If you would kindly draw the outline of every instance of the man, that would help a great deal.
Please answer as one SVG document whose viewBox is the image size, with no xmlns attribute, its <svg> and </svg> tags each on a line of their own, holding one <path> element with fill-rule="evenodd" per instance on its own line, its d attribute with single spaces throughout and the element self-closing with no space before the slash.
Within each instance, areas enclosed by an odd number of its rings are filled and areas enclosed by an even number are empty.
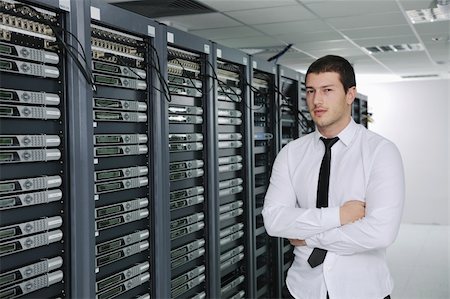
<svg viewBox="0 0 450 299">
<path fill-rule="evenodd" d="M 342 57 L 329 55 L 316 60 L 309 68 L 306 75 L 306 96 L 308 108 L 316 127 L 316 131 L 291 142 L 282 149 L 275 160 L 262 214 L 267 232 L 271 236 L 289 238 L 294 248 L 295 259 L 287 275 L 286 284 L 289 292 L 288 297 L 299 299 L 377 299 L 388 298 L 394 286 L 386 263 L 386 249 L 396 238 L 400 223 L 404 199 L 404 177 L 402 161 L 399 152 L 393 143 L 355 123 L 351 117 L 351 106 L 356 95 L 356 85 L 354 71 L 350 63 Z"/>
</svg>

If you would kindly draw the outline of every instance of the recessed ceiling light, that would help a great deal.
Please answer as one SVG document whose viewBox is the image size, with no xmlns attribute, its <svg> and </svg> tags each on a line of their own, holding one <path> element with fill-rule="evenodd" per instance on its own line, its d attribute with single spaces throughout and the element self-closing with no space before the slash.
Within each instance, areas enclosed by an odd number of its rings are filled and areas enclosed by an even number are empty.
<svg viewBox="0 0 450 299">
<path fill-rule="evenodd" d="M 413 79 L 430 78 L 435 78 L 440 76 L 437 74 L 418 74 L 416 75 L 405 75 L 401 76 L 401 78 L 406 79 Z"/>
</svg>

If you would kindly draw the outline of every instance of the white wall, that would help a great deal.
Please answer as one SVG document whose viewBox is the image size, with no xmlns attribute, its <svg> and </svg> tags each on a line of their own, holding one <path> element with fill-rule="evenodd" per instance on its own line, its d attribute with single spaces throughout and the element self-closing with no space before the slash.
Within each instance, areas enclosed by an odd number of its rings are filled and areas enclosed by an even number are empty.
<svg viewBox="0 0 450 299">
<path fill-rule="evenodd" d="M 358 92 L 368 95 L 369 111 L 373 113 L 374 122 L 369 124 L 369 128 L 394 142 L 398 147 L 403 157 L 406 179 L 406 199 L 403 219 L 403 223 L 449 224 L 449 164 L 449 142 L 450 80 L 446 79 L 437 80 L 363 84 L 358 83 Z"/>
</svg>

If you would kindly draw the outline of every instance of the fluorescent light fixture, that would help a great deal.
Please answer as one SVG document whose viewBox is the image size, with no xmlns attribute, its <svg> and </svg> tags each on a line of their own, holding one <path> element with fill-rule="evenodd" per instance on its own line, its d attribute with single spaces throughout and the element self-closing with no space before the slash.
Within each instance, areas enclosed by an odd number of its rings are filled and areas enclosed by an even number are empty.
<svg viewBox="0 0 450 299">
<path fill-rule="evenodd" d="M 406 52 L 423 51 L 424 49 L 423 45 L 419 43 L 414 43 L 416 44 L 406 44 L 388 45 L 374 46 L 366 47 L 362 47 L 370 54 L 375 54 L 393 52 Z"/>
<path fill-rule="evenodd" d="M 440 21 L 445 21 L 450 20 L 450 14 L 449 3 L 445 3 L 441 4 L 438 3 L 436 7 L 423 9 L 411 10 L 407 10 L 406 13 L 410 19 L 413 24 L 424 23 L 430 23 Z"/>
</svg>

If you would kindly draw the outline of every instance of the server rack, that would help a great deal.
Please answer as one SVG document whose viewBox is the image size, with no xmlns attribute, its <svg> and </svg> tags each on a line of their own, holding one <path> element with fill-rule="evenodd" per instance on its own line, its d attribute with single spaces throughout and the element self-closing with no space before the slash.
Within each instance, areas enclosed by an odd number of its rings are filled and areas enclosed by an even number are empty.
<svg viewBox="0 0 450 299">
<path fill-rule="evenodd" d="M 212 107 L 211 53 L 211 46 L 210 42 L 166 26 L 163 34 L 166 39 L 165 54 L 168 93 L 165 104 L 164 118 L 169 131 L 167 135 L 169 152 L 168 159 L 169 178 L 170 200 L 166 202 L 170 220 L 167 224 L 170 228 L 170 253 L 169 258 L 170 274 L 170 298 L 202 298 L 211 297 L 210 293 L 215 293 L 216 279 L 214 272 L 218 265 L 216 260 L 209 258 L 216 249 L 216 242 L 211 234 L 215 219 L 212 213 L 215 186 L 213 169 L 214 165 L 214 144 L 211 139 L 213 135 Z"/>
<path fill-rule="evenodd" d="M 278 77 L 276 91 L 278 95 L 279 110 L 279 140 L 278 138 L 279 146 L 279 150 L 290 141 L 294 140 L 300 136 L 299 125 L 299 118 L 298 114 L 299 108 L 300 74 L 286 67 L 279 65 L 278 68 Z"/>
<path fill-rule="evenodd" d="M 251 234 L 250 225 L 251 221 L 249 180 L 251 172 L 248 161 L 250 156 L 249 146 L 249 129 L 250 105 L 248 88 L 249 80 L 248 56 L 236 50 L 213 44 L 213 52 L 215 56 L 215 107 L 214 111 L 216 123 L 216 143 L 217 148 L 216 167 L 218 171 L 215 210 L 217 225 L 214 235 L 219 237 L 219 247 L 214 258 L 220 261 L 220 291 L 213 297 L 230 298 L 237 298 L 252 297 L 249 286 L 252 279 L 252 273 L 248 270 L 251 262 L 249 257 L 252 251 L 250 247 Z"/>
<path fill-rule="evenodd" d="M 99 2 L 91 2 L 90 47 L 92 58 L 91 68 L 94 87 L 93 97 L 89 99 L 93 116 L 94 192 L 95 209 L 94 211 L 95 245 L 93 249 L 95 257 L 95 298 L 112 298 L 117 296 L 138 297 L 148 298 L 152 292 L 152 274 L 153 260 L 152 255 L 154 234 L 152 222 L 154 216 L 151 212 L 154 206 L 152 154 L 155 150 L 152 121 L 154 96 L 153 90 L 154 38 L 157 24 L 145 18 Z M 128 18 L 134 19 L 132 24 L 128 23 Z"/>
<path fill-rule="evenodd" d="M 369 117 L 368 106 L 367 96 L 363 95 L 364 94 L 357 93 L 357 94 L 354 101 L 352 105 L 352 117 L 356 123 L 361 124 L 365 127 L 367 128 L 368 126 L 368 121 Z"/>
<path fill-rule="evenodd" d="M 369 117 L 370 115 L 368 109 L 368 105 L 367 96 L 361 94 L 360 96 L 361 102 L 361 123 L 364 127 L 368 128 Z"/>
<path fill-rule="evenodd" d="M 67 110 L 68 97 L 67 60 L 63 47 L 68 20 L 68 14 L 55 5 L 55 1 L 44 1 L 40 3 L 9 1 L 0 1 L 0 135 L 0 257 L 1 261 L 0 280 L 0 298 L 63 296 L 70 291 L 68 283 L 70 275 L 70 258 L 67 252 L 70 245 L 70 239 L 68 235 L 70 211 L 68 173 L 69 169 L 68 156 L 68 122 L 69 114 Z"/>
<path fill-rule="evenodd" d="M 252 163 L 252 196 L 251 201 L 252 227 L 253 237 L 252 242 L 253 278 L 251 285 L 254 294 L 253 298 L 271 298 L 275 297 L 275 286 L 273 283 L 275 280 L 276 261 L 277 241 L 267 235 L 264 226 L 262 215 L 262 210 L 264 202 L 264 198 L 268 187 L 272 166 L 276 156 L 277 150 L 276 146 L 277 126 L 276 100 L 275 87 L 277 71 L 276 65 L 251 56 L 251 119 L 252 155 L 251 159 Z"/>
<path fill-rule="evenodd" d="M 302 134 L 299 123 L 300 117 L 299 110 L 305 108 L 299 108 L 301 100 L 300 97 L 300 86 L 301 74 L 283 66 L 278 65 L 278 71 L 277 90 L 279 107 L 278 111 L 279 115 L 278 138 L 278 151 L 289 142 L 297 138 Z M 276 274 L 277 280 L 276 287 L 277 285 L 276 296 L 281 297 L 281 291 L 285 285 L 285 279 L 289 268 L 293 259 L 293 246 L 291 246 L 288 239 L 278 238 L 278 250 L 276 251 L 277 257 L 277 270 Z"/>
<path fill-rule="evenodd" d="M 299 101 L 298 111 L 299 125 L 299 132 L 300 136 L 308 134 L 315 130 L 315 126 L 312 119 L 311 115 L 310 115 L 306 100 L 306 77 L 303 73 L 299 73 L 300 80 L 299 81 L 300 86 Z"/>
<path fill-rule="evenodd" d="M 358 93 L 352 105 L 352 112 L 351 110 L 352 117 L 356 123 L 360 124 L 361 122 L 361 101 L 359 97 L 359 95 Z"/>
</svg>

